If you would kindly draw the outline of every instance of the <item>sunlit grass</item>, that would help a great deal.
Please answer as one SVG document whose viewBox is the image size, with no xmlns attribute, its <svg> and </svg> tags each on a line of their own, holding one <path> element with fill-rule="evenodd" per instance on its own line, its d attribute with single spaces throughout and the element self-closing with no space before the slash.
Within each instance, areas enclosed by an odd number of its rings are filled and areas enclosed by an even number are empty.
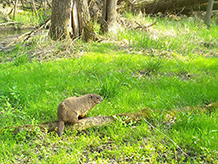
<svg viewBox="0 0 218 164">
<path fill-rule="evenodd" d="M 50 121 L 57 120 L 57 106 L 64 99 L 70 96 L 79 96 L 89 93 L 96 93 L 104 97 L 104 101 L 89 112 L 87 116 L 95 116 L 102 115 L 106 116 L 128 112 L 134 112 L 149 107 L 155 111 L 150 121 L 154 126 L 162 131 L 177 143 L 190 157 L 186 157 L 169 139 L 151 127 L 143 120 L 139 122 L 123 123 L 120 119 L 111 125 L 89 129 L 80 133 L 66 131 L 61 139 L 53 132 L 44 135 L 36 129 L 33 133 L 23 131 L 14 136 L 11 132 L 6 132 L 0 136 L 1 141 L 0 158 L 1 163 L 30 163 L 69 163 L 80 163 L 93 162 L 100 163 L 127 162 L 131 163 L 142 162 L 157 163 L 212 162 L 217 163 L 218 159 L 217 144 L 218 117 L 217 112 L 199 113 L 183 112 L 178 115 L 175 124 L 167 124 L 164 116 L 167 110 L 188 106 L 204 105 L 218 101 L 218 58 L 214 57 L 217 51 L 218 37 L 216 33 L 218 29 L 214 26 L 210 29 L 191 18 L 176 21 L 167 18 L 159 21 L 149 32 L 130 30 L 121 31 L 116 37 L 121 43 L 124 38 L 129 42 L 124 46 L 111 42 L 87 44 L 79 41 L 72 48 L 74 54 L 77 58 L 68 56 L 60 58 L 60 54 L 70 47 L 64 42 L 55 43 L 44 36 L 39 37 L 32 40 L 30 46 L 23 47 L 18 45 L 11 53 L 1 53 L 0 76 L 0 124 L 2 128 L 12 125 L 35 124 Z M 57 55 L 55 59 L 36 61 L 37 55 L 30 57 L 33 50 L 38 48 L 42 51 L 44 45 L 44 50 L 50 46 L 54 48 L 53 56 Z M 156 18 L 143 18 L 145 22 L 154 22 Z M 132 18 L 131 14 L 124 17 Z M 142 19 L 140 15 L 136 19 Z M 48 40 L 49 45 L 45 45 Z"/>
</svg>

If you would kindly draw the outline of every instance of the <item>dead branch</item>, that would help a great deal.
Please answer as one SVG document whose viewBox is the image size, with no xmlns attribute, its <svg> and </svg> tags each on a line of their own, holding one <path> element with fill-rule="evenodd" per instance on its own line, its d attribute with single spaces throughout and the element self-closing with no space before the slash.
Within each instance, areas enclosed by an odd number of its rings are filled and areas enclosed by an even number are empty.
<svg viewBox="0 0 218 164">
<path fill-rule="evenodd" d="M 0 26 L 11 25 L 13 25 L 17 23 L 16 20 L 15 22 L 11 22 L 1 23 Z"/>
<path fill-rule="evenodd" d="M 201 114 L 201 113 L 210 112 L 214 111 L 214 109 L 218 108 L 218 102 L 214 102 L 216 103 L 212 103 L 207 105 L 200 105 L 192 107 L 184 107 L 176 109 L 172 109 L 168 110 L 166 114 L 167 122 L 170 123 L 174 123 L 176 119 L 178 114 L 181 113 L 188 112 L 192 113 L 196 113 Z"/>
</svg>

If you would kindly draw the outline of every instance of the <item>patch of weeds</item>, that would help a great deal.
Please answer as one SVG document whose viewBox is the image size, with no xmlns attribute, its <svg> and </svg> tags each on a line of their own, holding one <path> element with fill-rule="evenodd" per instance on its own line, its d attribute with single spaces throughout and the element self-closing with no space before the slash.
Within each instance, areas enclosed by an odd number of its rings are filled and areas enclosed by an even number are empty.
<svg viewBox="0 0 218 164">
<path fill-rule="evenodd" d="M 9 89 L 11 90 L 9 92 L 5 92 L 0 94 L 0 101 L 1 105 L 0 108 L 1 120 L 0 122 L 1 126 L 9 125 L 15 123 L 18 118 L 23 119 L 24 119 L 25 112 L 23 110 L 22 112 L 24 102 L 20 92 L 18 91 L 16 86 L 13 87 Z"/>
<path fill-rule="evenodd" d="M 0 94 L 1 100 L 3 102 L 7 104 L 11 104 L 12 107 L 17 108 L 22 108 L 23 101 L 22 99 L 22 95 L 18 89 L 17 86 L 14 86 L 8 89 L 10 90 L 8 92 L 4 92 Z"/>
<path fill-rule="evenodd" d="M 177 120 L 170 131 L 170 133 L 174 133 L 175 134 L 180 135 L 180 137 L 173 135 L 175 141 L 181 145 L 182 145 L 188 149 L 191 156 L 200 157 L 202 161 L 208 162 L 212 162 L 218 160 L 218 152 L 216 151 L 218 136 L 218 130 L 217 132 L 218 127 L 217 118 L 217 114 L 213 113 L 207 114 L 208 113 L 204 113 L 200 114 L 199 111 L 197 114 L 191 113 L 181 113 L 181 114 L 177 116 Z"/>
<path fill-rule="evenodd" d="M 29 60 L 28 54 L 24 54 L 19 56 L 14 60 L 14 65 L 17 66 L 27 63 Z"/>
<path fill-rule="evenodd" d="M 139 69 L 140 69 L 139 73 L 142 75 L 148 75 L 148 76 L 154 73 L 157 73 L 162 67 L 162 59 L 160 58 L 151 58 L 149 59 L 144 61 L 140 61 L 139 63 L 140 67 Z"/>
<path fill-rule="evenodd" d="M 105 81 L 101 81 L 101 87 L 99 93 L 101 95 L 105 98 L 107 99 L 111 99 L 111 98 L 115 97 L 116 93 L 117 95 L 118 89 L 120 84 L 118 79 L 114 78 L 112 78 L 109 76 L 108 76 L 103 80 Z"/>
</svg>

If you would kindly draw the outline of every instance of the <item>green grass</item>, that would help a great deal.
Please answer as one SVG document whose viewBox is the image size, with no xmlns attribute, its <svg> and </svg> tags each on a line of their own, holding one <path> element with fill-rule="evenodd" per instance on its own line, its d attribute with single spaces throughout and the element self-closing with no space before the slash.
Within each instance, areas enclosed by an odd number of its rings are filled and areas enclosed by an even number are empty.
<svg viewBox="0 0 218 164">
<path fill-rule="evenodd" d="M 75 132 L 66 131 L 61 139 L 53 132 L 44 135 L 37 129 L 33 132 L 23 131 L 14 136 L 9 130 L 1 135 L 0 163 L 58 163 L 80 163 L 94 162 L 99 163 L 134 163 L 138 162 L 161 163 L 206 163 L 218 163 L 218 130 L 218 116 L 216 110 L 207 113 L 193 112 L 184 112 L 178 115 L 175 123 L 166 123 L 165 112 L 171 109 L 189 106 L 203 105 L 218 101 L 218 58 L 216 57 L 218 49 L 218 28 L 213 23 L 211 29 L 207 29 L 201 22 L 191 18 L 176 20 L 158 18 L 160 20 L 156 26 L 152 27 L 151 32 L 145 32 L 133 30 L 129 31 L 126 29 L 115 36 L 121 43 L 124 38 L 128 41 L 129 45 L 122 46 L 116 43 L 93 43 L 89 44 L 78 41 L 75 45 L 74 52 L 75 58 L 58 58 L 38 61 L 34 58 L 29 57 L 33 50 L 39 48 L 36 37 L 28 47 L 19 46 L 10 53 L 1 53 L 0 76 L 0 126 L 4 128 L 11 125 L 35 124 L 58 119 L 56 115 L 58 104 L 64 99 L 70 96 L 78 96 L 90 93 L 96 93 L 104 97 L 104 101 L 89 112 L 88 116 L 103 115 L 107 116 L 119 113 L 134 112 L 149 107 L 155 111 L 149 121 L 158 129 L 166 134 L 168 138 L 151 127 L 143 120 L 138 122 L 124 123 L 120 120 L 110 125 L 94 128 L 81 132 Z M 54 52 L 58 57 L 60 53 L 65 52 L 63 43 L 58 43 Z M 170 138 L 178 144 L 190 157 L 187 157 L 168 139 Z M 144 22 L 154 22 L 156 18 L 142 18 Z M 42 47 L 46 45 L 46 41 L 40 42 Z M 6 59 L 12 60 L 6 63 Z M 52 46 L 56 45 L 52 41 Z"/>
</svg>

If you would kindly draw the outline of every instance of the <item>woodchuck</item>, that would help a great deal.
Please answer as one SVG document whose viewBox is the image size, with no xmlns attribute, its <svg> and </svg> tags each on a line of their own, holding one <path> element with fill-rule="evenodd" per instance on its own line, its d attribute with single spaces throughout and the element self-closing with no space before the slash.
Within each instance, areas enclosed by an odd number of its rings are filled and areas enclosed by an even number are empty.
<svg viewBox="0 0 218 164">
<path fill-rule="evenodd" d="M 66 99 L 59 104 L 57 112 L 58 120 L 58 134 L 59 138 L 62 134 L 64 129 L 64 123 L 67 122 L 74 124 L 75 123 L 78 121 L 78 117 L 81 118 L 85 117 L 85 116 L 87 113 L 89 111 L 97 104 L 101 103 L 103 100 L 101 96 L 94 94 L 89 94 L 79 97 L 70 97 Z"/>
</svg>

